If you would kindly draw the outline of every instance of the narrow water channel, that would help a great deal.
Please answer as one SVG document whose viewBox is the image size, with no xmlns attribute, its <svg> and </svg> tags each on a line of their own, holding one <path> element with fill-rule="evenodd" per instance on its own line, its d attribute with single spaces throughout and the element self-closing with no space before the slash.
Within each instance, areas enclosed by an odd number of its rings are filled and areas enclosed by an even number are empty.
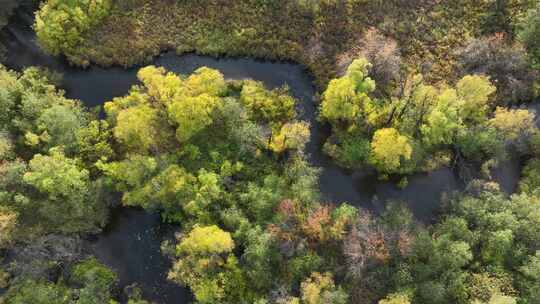
<svg viewBox="0 0 540 304">
<path fill-rule="evenodd" d="M 250 78 L 264 82 L 267 87 L 272 88 L 287 85 L 294 97 L 298 99 L 301 118 L 311 123 L 311 140 L 306 149 L 312 166 L 321 167 L 320 188 L 324 199 L 329 202 L 339 203 L 346 202 L 376 212 L 381 211 L 386 200 L 396 200 L 405 202 L 420 221 L 430 221 L 438 207 L 442 193 L 462 188 L 462 183 L 450 169 L 441 169 L 425 174 L 410 176 L 408 188 L 400 189 L 390 182 L 381 182 L 370 172 L 344 170 L 335 165 L 320 151 L 327 132 L 316 120 L 317 107 L 313 100 L 316 91 L 308 74 L 299 64 L 268 62 L 242 58 L 214 58 L 192 54 L 177 56 L 169 51 L 154 60 L 153 64 L 181 74 L 188 74 L 201 66 L 205 66 L 220 70 L 228 80 Z M 169 303 L 180 304 L 189 302 L 189 291 L 166 280 L 166 272 L 170 265 L 167 259 L 160 254 L 159 247 L 164 237 L 170 233 L 170 229 L 161 223 L 158 215 L 138 210 L 124 208 L 116 211 L 108 227 L 90 245 L 95 255 L 119 274 L 121 288 L 136 282 L 142 289 L 145 297 L 158 303 Z M 133 84 L 137 83 L 136 74 L 138 67 L 128 69 L 91 67 L 87 69 L 72 68 L 64 60 L 46 55 L 37 47 L 31 27 L 32 17 L 20 11 L 1 35 L 9 50 L 6 64 L 9 68 L 20 70 L 30 66 L 43 66 L 63 74 L 62 88 L 66 91 L 67 97 L 81 100 L 89 107 L 100 105 L 116 96 L 125 95 Z M 500 175 L 509 191 L 514 189 L 517 176 L 504 172 L 515 172 L 514 167 L 511 163 Z"/>
</svg>

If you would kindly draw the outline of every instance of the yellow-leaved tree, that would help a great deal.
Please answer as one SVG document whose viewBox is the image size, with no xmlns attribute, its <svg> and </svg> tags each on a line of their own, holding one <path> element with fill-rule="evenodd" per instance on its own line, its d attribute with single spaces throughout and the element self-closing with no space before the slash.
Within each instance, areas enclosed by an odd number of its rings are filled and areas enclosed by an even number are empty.
<svg viewBox="0 0 540 304">
<path fill-rule="evenodd" d="M 370 162 L 379 172 L 389 174 L 398 172 L 403 162 L 411 159 L 413 150 L 408 138 L 406 136 L 402 135 L 394 128 L 384 128 L 376 131 L 371 142 L 371 149 Z"/>
</svg>

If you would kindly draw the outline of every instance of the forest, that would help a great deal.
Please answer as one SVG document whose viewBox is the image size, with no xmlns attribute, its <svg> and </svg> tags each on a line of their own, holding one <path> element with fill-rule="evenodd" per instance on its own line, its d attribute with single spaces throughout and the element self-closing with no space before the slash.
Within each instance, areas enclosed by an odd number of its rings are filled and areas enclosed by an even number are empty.
<svg viewBox="0 0 540 304">
<path fill-rule="evenodd" d="M 537 115 L 540 92 L 540 1 L 536 0 L 290 0 L 0 0 L 0 277 L 0 304 L 239 304 L 540 304 L 540 132 Z M 124 274 L 87 248 L 92 241 L 114 228 L 115 215 L 124 210 L 138 210 L 158 216 L 171 233 L 160 241 L 158 254 L 167 260 L 166 280 L 189 291 L 190 299 L 182 302 L 153 296 L 138 282 L 125 283 Z M 367 172 L 372 183 L 390 183 L 395 191 L 405 191 L 416 178 L 445 168 L 459 179 L 460 188 L 438 194 L 430 219 L 420 219 L 406 199 L 373 200 L 377 209 L 352 201 L 333 200 L 321 188 L 321 177 L 330 167 L 314 161 L 316 153 L 344 172 Z M 184 74 L 155 60 L 171 49 L 178 58 L 185 54 L 216 57 L 217 63 L 233 58 L 254 58 L 273 63 L 301 64 L 315 91 L 313 118 L 294 88 L 245 77 L 229 77 L 218 68 L 200 66 Z M 95 71 L 132 71 L 137 78 L 126 92 L 90 105 L 67 85 L 70 75 Z M 55 58 L 64 68 L 64 74 L 46 65 L 15 65 L 13 46 L 19 38 L 16 25 L 27 14 L 33 17 L 28 30 L 45 58 Z M 518 168 L 517 179 L 509 192 L 495 174 L 507 163 Z M 87 82 L 93 92 L 107 89 Z"/>
</svg>

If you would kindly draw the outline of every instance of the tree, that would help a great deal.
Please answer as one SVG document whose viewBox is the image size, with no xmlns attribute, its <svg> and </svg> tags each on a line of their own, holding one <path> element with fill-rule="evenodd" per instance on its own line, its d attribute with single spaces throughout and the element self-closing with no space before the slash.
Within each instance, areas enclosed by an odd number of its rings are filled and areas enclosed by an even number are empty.
<svg viewBox="0 0 540 304">
<path fill-rule="evenodd" d="M 118 114 L 117 122 L 114 128 L 114 135 L 116 139 L 126 146 L 129 150 L 142 151 L 140 152 L 148 151 L 152 148 L 157 148 L 159 144 L 158 140 L 159 136 L 159 123 L 158 112 L 149 106 L 145 105 L 141 105 L 123 110 Z"/>
<path fill-rule="evenodd" d="M 208 255 L 226 253 L 230 253 L 234 247 L 234 243 L 229 233 L 226 232 L 220 229 L 216 226 L 209 226 L 205 227 L 195 227 L 189 234 L 179 245 L 177 248 L 177 253 L 182 254 L 181 253 L 199 255 Z"/>
<path fill-rule="evenodd" d="M 175 262 L 172 269 L 169 273 L 168 277 L 176 282 L 186 284 L 190 286 L 194 294 L 197 301 L 201 303 L 232 303 L 234 296 L 243 291 L 245 285 L 236 259 L 232 251 L 235 246 L 230 234 L 222 230 L 216 226 L 196 226 L 181 241 L 176 248 L 176 255 L 178 258 Z"/>
<path fill-rule="evenodd" d="M 400 135 L 398 131 L 392 128 L 384 128 L 376 131 L 371 142 L 371 148 L 370 163 L 381 172 L 388 174 L 398 172 L 404 161 L 410 160 L 413 152 L 409 140 L 406 136 Z"/>
<path fill-rule="evenodd" d="M 511 0 L 493 0 L 485 2 L 487 4 L 486 11 L 483 17 L 481 26 L 483 33 L 504 33 L 512 37 L 515 33 L 514 32 L 522 12 L 528 8 L 533 1 Z"/>
<path fill-rule="evenodd" d="M 192 96 L 196 96 L 204 94 L 207 94 L 211 96 L 220 97 L 227 93 L 227 86 L 222 73 L 217 70 L 206 67 L 201 67 L 196 70 L 186 79 L 185 84 L 186 90 L 185 95 Z"/>
<path fill-rule="evenodd" d="M 526 303 L 538 303 L 538 299 L 540 299 L 540 252 L 537 251 L 533 257 L 532 255 L 524 265 L 520 267 L 519 271 L 520 275 L 520 288 Z"/>
<path fill-rule="evenodd" d="M 522 192 L 530 194 L 536 194 L 540 189 L 540 160 L 536 158 L 529 160 L 525 166 L 522 171 L 522 177 L 519 182 L 519 188 Z"/>
<path fill-rule="evenodd" d="M 386 298 L 382 300 L 379 301 L 378 304 L 409 304 L 411 303 L 408 295 L 404 294 L 394 294 L 390 295 Z"/>
<path fill-rule="evenodd" d="M 57 149 L 50 150 L 50 155 L 46 155 L 36 154 L 29 164 L 29 170 L 24 176 L 24 181 L 30 185 L 34 186 L 39 191 L 46 194 L 53 201 L 59 201 L 64 199 L 76 201 L 82 201 L 82 199 L 88 191 L 89 177 L 87 170 L 79 168 L 76 161 L 65 157 L 62 151 Z"/>
<path fill-rule="evenodd" d="M 11 288 L 4 299 L 6 304 L 25 304 L 29 303 L 42 304 L 72 304 L 71 299 L 72 295 L 70 290 L 64 286 L 58 285 L 52 283 L 29 280 L 25 280 L 13 288 Z"/>
<path fill-rule="evenodd" d="M 425 122 L 420 128 L 423 136 L 424 136 L 423 141 L 429 145 L 433 146 L 442 145 L 440 144 L 447 145 L 454 143 L 458 131 L 462 126 L 462 121 L 459 115 L 459 101 L 456 91 L 452 89 L 446 89 L 438 96 L 436 104 L 426 117 Z"/>
<path fill-rule="evenodd" d="M 98 121 L 93 119 L 87 126 L 80 129 L 76 132 L 77 146 L 77 155 L 84 163 L 87 168 L 94 168 L 99 161 L 106 162 L 112 158 L 114 154 L 111 144 L 112 140 L 112 132 L 107 121 L 102 120 Z"/>
<path fill-rule="evenodd" d="M 122 201 L 125 205 L 134 206 L 141 204 L 146 207 L 144 204 L 149 204 L 153 203 L 144 200 L 140 201 L 137 199 L 139 195 L 136 193 L 157 173 L 157 162 L 155 158 L 141 155 L 132 155 L 118 162 L 104 163 L 98 163 L 98 168 L 102 170 L 106 176 L 110 177 L 114 183 L 115 189 L 123 193 Z"/>
<path fill-rule="evenodd" d="M 78 107 L 71 107 L 63 105 L 53 105 L 51 108 L 45 109 L 38 119 L 37 122 L 38 130 L 46 136 L 39 136 L 46 141 L 45 149 L 49 149 L 58 146 L 64 146 L 65 151 L 74 152 L 77 144 L 76 137 L 77 132 L 85 123 L 85 118 Z"/>
<path fill-rule="evenodd" d="M 12 241 L 13 237 L 12 235 L 16 227 L 18 214 L 12 210 L 6 207 L 0 205 L 0 248 L 4 248 L 9 245 Z"/>
<path fill-rule="evenodd" d="M 181 78 L 177 75 L 171 72 L 167 72 L 163 67 L 148 66 L 140 69 L 137 73 L 137 77 L 144 85 L 150 96 L 160 103 L 167 104 L 171 102 L 174 98 L 182 89 L 184 84 Z"/>
<path fill-rule="evenodd" d="M 13 154 L 13 144 L 7 133 L 4 133 L 0 132 L 0 161 L 5 160 L 7 160 L 11 158 Z"/>
<path fill-rule="evenodd" d="M 117 277 L 115 273 L 100 263 L 94 257 L 88 257 L 82 261 L 66 268 L 66 271 L 60 274 L 57 282 L 50 281 L 48 273 L 44 274 L 44 278 L 37 279 L 37 276 L 43 276 L 36 270 L 29 277 L 23 274 L 13 281 L 9 288 L 2 299 L 2 303 L 19 304 L 35 303 L 38 304 L 102 304 L 107 303 L 111 304 L 116 303 L 111 296 Z M 43 260 L 42 262 L 53 262 L 48 260 Z M 47 269 L 54 269 L 49 266 Z M 37 247 L 31 247 L 33 250 Z"/>
<path fill-rule="evenodd" d="M 74 266 L 73 270 L 71 272 L 70 280 L 72 283 L 82 287 L 79 292 L 79 297 L 76 304 L 94 304 L 109 303 L 112 299 L 111 292 L 112 294 L 112 289 L 117 280 L 117 275 L 111 270 L 97 261 L 95 258 L 91 257 Z"/>
<path fill-rule="evenodd" d="M 431 228 L 429 233 L 423 232 L 417 235 L 410 252 L 406 258 L 411 277 L 407 283 L 397 287 L 413 291 L 412 295 L 415 303 L 517 303 L 516 290 L 520 291 L 523 300 L 530 286 L 534 291 L 537 282 L 535 274 L 535 249 L 540 240 L 536 226 L 540 219 L 540 213 L 537 209 L 540 203 L 537 197 L 524 194 L 514 195 L 508 198 L 506 194 L 502 193 L 496 184 L 476 181 L 469 185 L 468 191 L 449 201 L 447 214 L 441 223 Z M 515 268 L 524 265 L 518 273 Z"/>
<path fill-rule="evenodd" d="M 540 63 L 540 43 L 538 39 L 540 35 L 540 3 L 537 3 L 535 7 L 529 10 L 525 18 L 521 24 L 521 29 L 518 33 L 518 38 L 524 45 L 527 49 L 534 66 L 537 68 Z"/>
<path fill-rule="evenodd" d="M 221 107 L 222 103 L 220 98 L 204 93 L 195 97 L 187 97 L 181 96 L 176 98 L 171 104 L 168 109 L 169 117 L 177 124 L 176 135 L 177 139 L 181 142 L 185 142 L 202 130 L 212 124 L 213 120 L 213 113 Z"/>
<path fill-rule="evenodd" d="M 100 24 L 108 15 L 112 8 L 112 3 L 108 0 L 84 0 L 80 1 L 62 0 L 47 0 L 40 8 L 36 15 L 36 19 L 34 27 L 36 31 L 37 37 L 42 47 L 48 52 L 54 55 L 65 54 L 69 56 L 74 55 L 81 52 L 80 49 L 84 44 L 84 35 Z"/>
<path fill-rule="evenodd" d="M 473 303 L 490 303 L 504 300 L 506 298 L 513 299 L 513 298 L 505 296 L 505 293 L 515 294 L 517 292 L 513 289 L 512 282 L 512 278 L 504 273 L 493 274 L 489 273 L 475 273 L 471 275 L 468 283 L 469 295 Z M 506 303 L 505 301 L 500 303 Z"/>
<path fill-rule="evenodd" d="M 496 294 L 494 294 L 489 300 L 488 302 L 482 302 L 478 300 L 473 301 L 472 303 L 475 304 L 484 304 L 482 303 L 491 304 L 516 304 L 517 302 L 516 298 L 514 297 L 507 296 Z"/>
<path fill-rule="evenodd" d="M 503 133 L 505 137 L 511 140 L 515 140 L 523 136 L 529 135 L 536 130 L 535 119 L 535 115 L 529 111 L 525 109 L 508 109 L 497 107 L 494 118 L 491 119 L 491 124 L 498 129 Z"/>
<path fill-rule="evenodd" d="M 460 152 L 467 160 L 480 162 L 484 160 L 493 158 L 497 159 L 501 159 L 505 156 L 504 143 L 497 131 L 497 130 L 489 126 L 482 125 L 469 128 L 465 128 L 458 130 L 456 141 L 456 146 L 458 147 Z"/>
<path fill-rule="evenodd" d="M 435 239 L 425 234 L 423 234 L 416 238 L 412 247 L 411 258 L 412 274 L 418 284 L 415 300 L 417 297 L 419 303 L 452 303 L 462 298 L 465 293 L 465 275 L 462 269 L 468 265 L 473 259 L 473 255 L 469 244 L 462 241 L 455 241 L 445 234 Z"/>
<path fill-rule="evenodd" d="M 357 210 L 353 207 L 347 204 L 344 204 L 336 208 L 329 206 L 319 206 L 318 208 L 314 208 L 305 220 L 300 224 L 307 238 L 315 241 L 319 243 L 323 243 L 331 241 L 336 241 L 343 240 L 348 230 L 356 218 Z"/>
<path fill-rule="evenodd" d="M 270 233 L 262 231 L 260 227 L 257 226 L 247 232 L 247 240 L 246 248 L 242 256 L 243 267 L 246 269 L 246 275 L 256 289 L 263 291 L 269 288 L 280 274 L 277 270 L 282 259 L 279 253 L 279 249 L 275 240 Z"/>
<path fill-rule="evenodd" d="M 309 124 L 305 122 L 297 122 L 295 123 L 287 123 L 283 125 L 278 133 L 273 135 L 272 140 L 270 143 L 270 149 L 278 153 L 280 153 L 286 150 L 291 150 L 302 151 L 309 140 L 310 134 Z"/>
<path fill-rule="evenodd" d="M 282 123 L 292 119 L 295 114 L 295 99 L 290 96 L 287 88 L 278 89 L 270 91 L 266 90 L 261 82 L 251 81 L 244 81 L 240 95 L 240 101 L 246 108 L 250 116 L 257 120 L 263 120 L 270 123 Z"/>
<path fill-rule="evenodd" d="M 28 171 L 24 175 L 22 180 L 40 194 L 32 202 L 37 208 L 38 213 L 50 228 L 68 232 L 93 230 L 103 224 L 104 218 L 104 202 L 94 200 L 92 187 L 88 170 L 81 168 L 76 160 L 67 158 L 60 149 L 51 149 L 49 155 L 36 154 L 30 162 Z M 35 218 L 35 208 L 32 212 Z"/>
<path fill-rule="evenodd" d="M 375 87 L 375 83 L 372 79 L 368 77 L 368 71 L 370 67 L 370 63 L 364 58 L 360 58 L 353 61 L 349 67 L 345 76 L 332 80 L 323 94 L 320 112 L 321 117 L 338 127 L 340 123 L 352 124 L 360 115 L 365 116 L 370 113 L 371 100 L 368 94 L 374 91 Z"/>
<path fill-rule="evenodd" d="M 22 89 L 22 85 L 17 81 L 18 74 L 13 71 L 7 70 L 4 66 L 0 64 L 0 96 L 3 96 L 0 99 L 0 107 L 5 110 L 0 113 L 0 129 L 6 130 L 9 125 L 14 114 L 16 102 L 17 102 L 17 96 L 20 96 L 20 90 Z"/>
<path fill-rule="evenodd" d="M 456 152 L 455 156 L 458 161 L 464 156 L 469 160 L 484 161 L 491 158 L 504 156 L 505 148 L 501 133 L 486 122 L 491 114 L 491 96 L 496 90 L 487 77 L 476 75 L 467 75 L 460 79 L 454 87 L 443 84 L 439 86 L 427 85 L 421 75 L 412 75 L 402 80 L 398 94 L 394 96 L 374 95 L 373 99 L 371 94 L 375 88 L 375 83 L 366 75 L 370 65 L 363 57 L 352 62 L 344 76 L 331 81 L 323 95 L 319 116 L 332 124 L 332 134 L 324 144 L 324 151 L 345 167 L 356 168 L 369 163 L 385 178 L 389 174 L 407 174 L 417 171 L 424 171 L 447 165 L 451 152 Z"/>
<path fill-rule="evenodd" d="M 301 284 L 302 304 L 343 304 L 347 303 L 348 296 L 340 287 L 336 287 L 331 274 L 329 273 L 323 273 L 323 274 L 315 272 Z"/>
<path fill-rule="evenodd" d="M 468 75 L 460 79 L 456 85 L 457 94 L 462 101 L 460 108 L 460 116 L 466 124 L 477 123 L 484 121 L 489 108 L 490 95 L 494 93 L 497 89 L 490 83 L 489 79 L 483 76 L 473 75 Z"/>
<path fill-rule="evenodd" d="M 489 124 L 497 129 L 501 137 L 505 139 L 506 142 L 516 145 L 520 151 L 527 152 L 529 149 L 529 143 L 533 135 L 537 133 L 538 131 L 535 120 L 535 114 L 525 109 L 512 109 L 510 110 L 498 107 L 495 111 L 493 118 L 489 120 Z"/>
<path fill-rule="evenodd" d="M 88 124 L 91 119 L 89 114 L 78 101 L 65 98 L 63 92 L 56 89 L 54 85 L 54 75 L 46 70 L 35 68 L 28 68 L 21 74 L 5 70 L 0 66 L 0 105 L 4 110 L 0 116 L 0 129 L 9 133 L 15 150 L 25 159 L 29 159 L 32 153 L 37 151 L 43 153 L 56 146 L 62 146 L 68 155 L 76 154 L 77 146 L 76 133 Z"/>
</svg>

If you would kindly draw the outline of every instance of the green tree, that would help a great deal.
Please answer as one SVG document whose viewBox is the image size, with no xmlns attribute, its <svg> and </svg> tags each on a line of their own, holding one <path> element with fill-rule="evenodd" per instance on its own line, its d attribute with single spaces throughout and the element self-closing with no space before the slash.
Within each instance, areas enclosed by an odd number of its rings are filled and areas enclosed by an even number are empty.
<svg viewBox="0 0 540 304">
<path fill-rule="evenodd" d="M 139 70 L 136 77 L 144 84 L 149 96 L 153 97 L 157 101 L 164 104 L 169 104 L 182 89 L 184 84 L 181 78 L 177 75 L 171 72 L 167 72 L 163 67 L 147 66 Z"/>
<path fill-rule="evenodd" d="M 315 272 L 309 278 L 302 282 L 301 286 L 302 302 L 304 304 L 343 304 L 347 303 L 348 297 L 344 290 L 336 286 L 330 273 L 323 273 L 323 274 Z"/>
<path fill-rule="evenodd" d="M 182 95 L 192 96 L 196 96 L 200 95 L 205 94 L 216 97 L 220 97 L 227 93 L 227 85 L 225 81 L 222 73 L 217 70 L 206 67 L 201 67 L 196 70 L 186 79 L 185 84 L 185 91 Z"/>
<path fill-rule="evenodd" d="M 112 8 L 112 3 L 108 0 L 81 0 L 77 1 L 69 0 L 48 0 L 41 5 L 40 9 L 37 13 L 34 27 L 39 41 L 41 45 L 45 50 L 54 55 L 58 55 L 62 53 L 68 55 L 75 55 L 81 52 L 79 48 L 83 47 L 85 40 L 85 35 L 102 22 L 104 18 L 108 16 Z"/>
<path fill-rule="evenodd" d="M 302 151 L 309 140 L 310 134 L 309 125 L 305 122 L 297 122 L 295 123 L 287 123 L 282 126 L 280 131 L 272 136 L 272 140 L 269 145 L 271 150 L 275 152 L 280 153 L 286 150 L 291 150 Z"/>
<path fill-rule="evenodd" d="M 538 303 L 538 299 L 540 299 L 540 252 L 537 251 L 535 255 L 531 256 L 527 262 L 524 265 L 520 267 L 519 272 L 521 276 L 520 279 L 520 288 L 522 292 L 524 300 L 528 303 L 533 304 Z"/>
<path fill-rule="evenodd" d="M 80 202 L 88 191 L 89 178 L 88 171 L 79 167 L 76 161 L 65 157 L 62 151 L 58 149 L 54 149 L 50 151 L 50 155 L 46 155 L 36 154 L 29 164 L 29 170 L 24 176 L 24 181 L 33 186 L 39 191 L 46 194 L 53 201 L 59 201 L 64 199 L 76 201 Z"/>
<path fill-rule="evenodd" d="M 188 284 L 191 288 L 197 301 L 201 303 L 232 303 L 239 300 L 236 296 L 244 291 L 245 285 L 242 274 L 236 259 L 232 251 L 235 245 L 229 233 L 222 230 L 216 226 L 209 226 L 201 227 L 197 226 L 176 246 L 176 254 L 178 258 L 174 264 L 172 269 L 169 273 L 169 278 L 179 283 Z M 244 297 L 241 301 L 248 299 Z"/>
<path fill-rule="evenodd" d="M 128 149 L 141 152 L 148 151 L 152 148 L 157 148 L 159 143 L 157 139 L 159 138 L 159 121 L 158 112 L 149 106 L 145 105 L 141 105 L 123 110 L 118 114 L 117 122 L 114 128 L 114 135 L 118 141 L 125 145 Z"/>
<path fill-rule="evenodd" d="M 177 139 L 181 142 L 186 142 L 193 136 L 207 127 L 213 122 L 213 113 L 221 107 L 222 103 L 220 98 L 206 94 L 202 94 L 194 97 L 189 97 L 181 96 L 175 99 L 170 105 L 168 109 L 169 116 L 173 122 L 177 125 L 176 134 Z"/>
<path fill-rule="evenodd" d="M 73 153 L 76 148 L 77 143 L 76 136 L 77 131 L 85 124 L 85 118 L 81 112 L 79 107 L 70 107 L 62 105 L 53 105 L 53 106 L 43 111 L 37 121 L 38 130 L 41 132 L 41 138 L 46 142 L 45 149 L 49 149 L 58 146 L 63 146 L 65 150 Z"/>
<path fill-rule="evenodd" d="M 141 205 L 152 202 L 140 201 L 137 199 L 139 190 L 157 173 L 157 160 L 152 157 L 140 155 L 132 155 L 121 161 L 108 163 L 98 163 L 98 167 L 103 170 L 104 174 L 112 179 L 115 189 L 123 193 L 122 201 L 125 205 L 132 206 Z"/>
<path fill-rule="evenodd" d="M 82 287 L 79 291 L 79 297 L 76 303 L 79 304 L 95 304 L 110 303 L 112 299 L 111 295 L 113 287 L 117 280 L 117 275 L 111 270 L 97 261 L 94 257 L 85 260 L 75 266 L 71 272 L 70 281 L 75 284 Z"/>
<path fill-rule="evenodd" d="M 536 158 L 529 160 L 525 166 L 522 171 L 522 177 L 519 182 L 519 187 L 520 191 L 530 194 L 536 194 L 540 189 L 540 160 Z"/>
<path fill-rule="evenodd" d="M 28 68 L 22 73 L 18 73 L 7 71 L 0 67 L 0 103 L 4 110 L 0 116 L 0 129 L 8 132 L 14 146 L 14 150 L 19 153 L 22 158 L 29 159 L 32 152 L 39 152 L 46 153 L 51 147 L 62 146 L 67 154 L 71 156 L 77 152 L 78 144 L 75 136 L 81 128 L 86 127 L 91 120 L 89 113 L 82 106 L 80 102 L 65 98 L 62 91 L 57 90 L 53 84 L 53 75 L 48 71 L 36 68 Z"/>
<path fill-rule="evenodd" d="M 457 95 L 462 100 L 459 108 L 460 112 L 459 113 L 461 119 L 467 124 L 482 122 L 486 120 L 490 104 L 490 97 L 497 89 L 490 83 L 489 79 L 483 76 L 473 75 L 468 75 L 459 80 L 456 86 Z"/>
<path fill-rule="evenodd" d="M 398 131 L 392 128 L 384 128 L 376 131 L 371 142 L 371 148 L 370 163 L 374 166 L 381 172 L 388 174 L 398 172 L 403 162 L 411 159 L 413 150 L 408 138 L 406 136 L 400 135 Z"/>
<path fill-rule="evenodd" d="M 321 117 L 333 124 L 337 126 L 341 123 L 351 124 L 362 115 L 368 114 L 372 111 L 371 98 L 367 95 L 375 90 L 375 82 L 368 77 L 368 70 L 370 66 L 369 62 L 364 57 L 353 61 L 349 67 L 345 76 L 331 81 L 323 94 L 320 113 Z"/>
<path fill-rule="evenodd" d="M 52 283 L 29 280 L 25 280 L 13 288 L 10 289 L 4 299 L 6 304 L 25 304 L 29 303 L 42 304 L 71 304 L 72 295 L 70 290 L 64 286 L 58 285 Z"/>
<path fill-rule="evenodd" d="M 100 160 L 102 162 L 107 162 L 113 157 L 114 153 L 111 143 L 112 141 L 112 133 L 107 121 L 99 120 L 101 121 L 93 120 L 86 126 L 78 130 L 76 134 L 77 144 L 77 155 L 84 163 L 87 168 L 94 168 Z"/>
<path fill-rule="evenodd" d="M 498 107 L 495 111 L 494 116 L 489 122 L 489 124 L 497 129 L 502 137 L 508 142 L 516 144 L 520 143 L 526 143 L 530 140 L 531 136 L 538 131 L 535 121 L 535 114 L 525 109 L 512 109 L 510 110 Z"/>
<path fill-rule="evenodd" d="M 248 231 L 247 236 L 247 241 L 246 248 L 242 256 L 243 267 L 246 269 L 246 278 L 252 282 L 252 286 L 258 290 L 264 291 L 269 289 L 269 288 L 280 274 L 277 270 L 280 264 L 281 258 L 275 240 L 270 233 L 262 231 L 258 226 Z"/>
<path fill-rule="evenodd" d="M 408 295 L 404 294 L 393 294 L 391 295 L 390 295 L 384 299 L 379 301 L 378 304 L 409 304 L 411 303 Z"/>
<path fill-rule="evenodd" d="M 540 3 L 537 3 L 535 7 L 528 11 L 527 15 L 521 24 L 521 28 L 518 33 L 518 37 L 527 49 L 534 65 L 536 68 L 540 63 L 540 43 L 538 39 L 540 35 Z"/>
<path fill-rule="evenodd" d="M 454 89 L 446 89 L 438 96 L 436 104 L 426 117 L 426 121 L 421 127 L 421 131 L 424 137 L 424 140 L 428 145 L 435 146 L 442 144 L 448 145 L 454 143 L 457 132 L 462 125 L 458 107 L 459 103 L 457 94 Z"/>
<path fill-rule="evenodd" d="M 40 195 L 31 203 L 36 206 L 41 218 L 53 228 L 68 232 L 91 230 L 103 224 L 104 216 L 104 203 L 93 199 L 93 192 L 88 170 L 81 168 L 77 161 L 66 157 L 60 149 L 51 149 L 49 155 L 36 154 L 29 164 L 29 168 L 23 177 L 25 183 L 35 189 Z"/>
<path fill-rule="evenodd" d="M 247 110 L 250 116 L 258 120 L 263 120 L 272 123 L 280 123 L 293 119 L 295 112 L 294 107 L 296 102 L 288 93 L 286 88 L 270 91 L 266 90 L 261 82 L 249 81 L 244 81 L 240 96 L 240 100 Z"/>
<path fill-rule="evenodd" d="M 12 235 L 16 228 L 18 214 L 12 210 L 6 207 L 0 205 L 0 248 L 4 248 L 11 244 L 13 240 L 13 235 Z"/>
</svg>

